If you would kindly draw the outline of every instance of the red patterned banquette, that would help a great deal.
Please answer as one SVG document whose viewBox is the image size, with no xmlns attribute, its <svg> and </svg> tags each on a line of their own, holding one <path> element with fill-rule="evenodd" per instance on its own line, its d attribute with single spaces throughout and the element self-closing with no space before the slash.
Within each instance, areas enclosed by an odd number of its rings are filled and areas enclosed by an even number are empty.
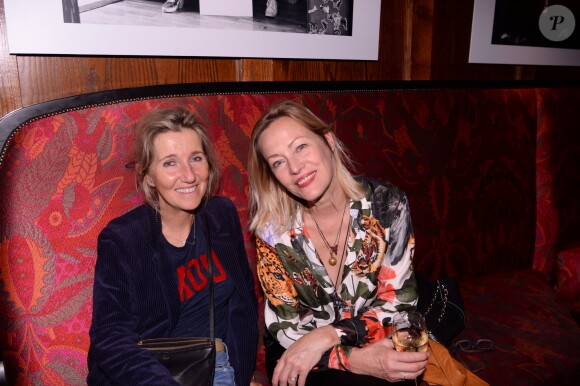
<svg viewBox="0 0 580 386">
<path fill-rule="evenodd" d="M 579 285 L 580 269 L 580 84 L 502 83 L 367 82 L 186 84 L 106 91 L 47 102 L 14 111 L 0 120 L 0 345 L 7 379 L 11 385 L 80 385 L 85 383 L 97 235 L 108 221 L 143 202 L 136 192 L 132 171 L 126 168 L 132 128 L 145 112 L 163 106 L 184 105 L 196 111 L 201 121 L 207 126 L 220 157 L 223 175 L 220 193 L 234 200 L 243 223 L 247 220 L 247 182 L 246 165 L 249 136 L 255 122 L 274 100 L 298 99 L 330 124 L 350 150 L 360 173 L 401 186 L 409 196 L 416 239 L 415 267 L 429 277 L 455 276 L 461 279 L 468 324 L 458 339 L 492 339 L 497 351 L 459 356 L 471 369 L 484 368 L 476 374 L 493 385 L 570 384 L 580 376 L 580 329 L 570 312 L 580 313 Z M 247 234 L 247 248 L 252 267 L 256 264 L 252 238 Z M 256 366 L 263 371 L 263 351 L 259 352 Z"/>
</svg>

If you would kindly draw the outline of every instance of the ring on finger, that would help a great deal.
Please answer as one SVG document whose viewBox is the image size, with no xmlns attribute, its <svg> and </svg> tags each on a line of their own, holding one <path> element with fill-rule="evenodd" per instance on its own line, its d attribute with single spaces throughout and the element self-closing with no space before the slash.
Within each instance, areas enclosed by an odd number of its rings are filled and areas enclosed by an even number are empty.
<svg viewBox="0 0 580 386">
<path fill-rule="evenodd" d="M 288 378 L 288 383 L 295 383 L 297 380 L 297 378 L 293 376 L 292 376 Z"/>
</svg>

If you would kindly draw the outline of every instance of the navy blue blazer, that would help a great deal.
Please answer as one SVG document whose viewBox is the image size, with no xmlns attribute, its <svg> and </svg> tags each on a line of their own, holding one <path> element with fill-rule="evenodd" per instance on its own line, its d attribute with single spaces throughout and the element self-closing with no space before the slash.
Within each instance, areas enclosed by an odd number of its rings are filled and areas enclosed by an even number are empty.
<svg viewBox="0 0 580 386">
<path fill-rule="evenodd" d="M 87 379 L 88 385 L 176 385 L 166 368 L 136 345 L 142 339 L 168 337 L 180 315 L 180 298 L 173 273 L 161 254 L 161 220 L 159 214 L 148 205 L 143 205 L 111 221 L 101 232 L 98 239 L 98 257 L 95 268 L 92 323 L 90 329 L 90 346 L 88 358 L 89 375 Z M 229 302 L 229 320 L 226 344 L 230 355 L 230 363 L 235 371 L 235 381 L 238 386 L 249 385 L 255 363 L 258 339 L 257 308 L 253 277 L 248 263 L 240 221 L 233 203 L 227 198 L 215 197 L 201 205 L 196 217 L 199 225 L 203 224 L 205 215 L 211 234 L 212 248 L 219 257 L 224 269 L 234 282 L 235 290 Z"/>
</svg>

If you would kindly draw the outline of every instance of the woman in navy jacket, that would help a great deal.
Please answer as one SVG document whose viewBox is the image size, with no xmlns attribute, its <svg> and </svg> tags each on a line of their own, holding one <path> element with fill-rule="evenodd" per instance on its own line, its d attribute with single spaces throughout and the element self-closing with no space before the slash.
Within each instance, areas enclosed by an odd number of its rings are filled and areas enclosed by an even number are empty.
<svg viewBox="0 0 580 386">
<path fill-rule="evenodd" d="M 93 298 L 93 317 L 90 332 L 91 343 L 88 360 L 88 385 L 176 385 L 167 369 L 136 344 L 142 339 L 185 336 L 209 336 L 207 252 L 207 231 L 211 236 L 215 291 L 215 336 L 225 343 L 226 349 L 217 353 L 215 384 L 228 384 L 247 385 L 251 382 L 257 345 L 257 307 L 253 277 L 248 264 L 240 222 L 234 204 L 226 198 L 213 196 L 219 180 L 219 168 L 206 131 L 197 122 L 192 112 L 181 108 L 154 111 L 143 119 L 136 132 L 134 150 L 137 179 L 144 192 L 147 203 L 110 222 L 99 235 Z"/>
</svg>

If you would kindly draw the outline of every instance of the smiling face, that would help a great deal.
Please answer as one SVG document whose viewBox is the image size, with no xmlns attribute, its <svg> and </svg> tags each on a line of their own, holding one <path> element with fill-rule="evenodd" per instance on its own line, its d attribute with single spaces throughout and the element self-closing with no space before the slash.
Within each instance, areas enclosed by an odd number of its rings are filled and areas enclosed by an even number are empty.
<svg viewBox="0 0 580 386">
<path fill-rule="evenodd" d="M 332 154 L 333 139 L 329 132 L 322 138 L 300 123 L 289 117 L 281 117 L 272 123 L 263 132 L 258 141 L 260 150 L 277 180 L 293 195 L 306 201 L 313 206 L 322 200 L 330 199 L 330 195 L 336 184 L 334 176 L 334 160 Z"/>
<path fill-rule="evenodd" d="M 183 214 L 183 212 L 191 212 L 199 206 L 208 188 L 209 166 L 207 158 L 203 150 L 201 139 L 195 131 L 190 129 L 182 129 L 181 131 L 160 133 L 155 138 L 153 142 L 154 157 L 145 180 L 148 185 L 156 189 L 159 199 L 159 209 L 162 216 Z"/>
</svg>

